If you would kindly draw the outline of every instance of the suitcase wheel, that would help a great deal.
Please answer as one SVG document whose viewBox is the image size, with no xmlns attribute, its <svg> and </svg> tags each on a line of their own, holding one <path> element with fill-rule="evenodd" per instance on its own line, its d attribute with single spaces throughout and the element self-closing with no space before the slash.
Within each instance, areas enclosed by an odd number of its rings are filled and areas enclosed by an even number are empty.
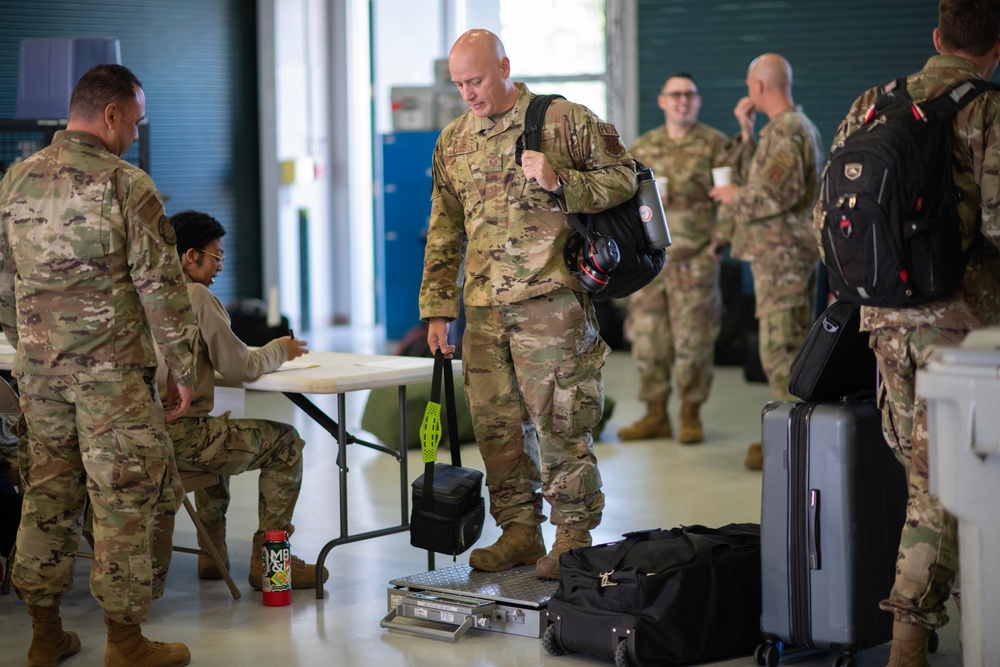
<svg viewBox="0 0 1000 667">
<path fill-rule="evenodd" d="M 556 656 L 564 655 L 568 652 L 560 643 L 556 636 L 556 624 L 550 624 L 546 629 L 542 638 L 542 645 L 545 651 L 551 655 Z"/>
<path fill-rule="evenodd" d="M 616 667 L 632 667 L 632 663 L 630 661 L 628 656 L 627 641 L 626 639 L 622 639 L 617 646 L 614 659 Z"/>
<path fill-rule="evenodd" d="M 841 655 L 836 658 L 834 662 L 834 667 L 857 667 L 857 663 L 854 657 L 850 655 Z"/>
<path fill-rule="evenodd" d="M 782 647 L 771 643 L 765 643 L 757 646 L 754 652 L 754 658 L 755 664 L 759 667 L 777 667 L 782 655 Z"/>
</svg>

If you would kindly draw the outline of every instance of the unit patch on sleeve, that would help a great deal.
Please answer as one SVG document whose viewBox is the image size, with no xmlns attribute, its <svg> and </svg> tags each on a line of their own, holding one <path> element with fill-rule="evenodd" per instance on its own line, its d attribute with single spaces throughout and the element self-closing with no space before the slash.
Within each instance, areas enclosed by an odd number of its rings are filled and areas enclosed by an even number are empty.
<svg viewBox="0 0 1000 667">
<path fill-rule="evenodd" d="M 605 153 L 614 158 L 618 158 L 625 154 L 625 148 L 621 142 L 617 131 L 614 125 L 609 123 L 598 123 L 598 131 L 603 140 Z"/>
<path fill-rule="evenodd" d="M 175 231 L 170 222 L 170 218 L 166 215 L 162 215 L 159 220 L 158 227 L 161 235 L 166 243 L 170 245 L 176 245 L 177 240 Z"/>
<path fill-rule="evenodd" d="M 780 181 L 784 175 L 785 169 L 781 165 L 775 164 L 768 169 L 767 174 L 770 181 L 776 182 Z"/>
</svg>

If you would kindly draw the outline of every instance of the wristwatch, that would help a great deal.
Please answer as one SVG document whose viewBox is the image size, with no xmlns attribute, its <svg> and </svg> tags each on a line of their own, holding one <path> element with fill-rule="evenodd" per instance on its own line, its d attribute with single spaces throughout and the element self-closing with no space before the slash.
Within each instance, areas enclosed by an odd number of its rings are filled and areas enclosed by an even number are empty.
<svg viewBox="0 0 1000 667">
<path fill-rule="evenodd" d="M 560 177 L 559 178 L 557 174 L 557 185 L 555 189 L 550 191 L 552 195 L 553 194 L 559 196 L 563 195 L 564 191 L 564 185 Z"/>
</svg>

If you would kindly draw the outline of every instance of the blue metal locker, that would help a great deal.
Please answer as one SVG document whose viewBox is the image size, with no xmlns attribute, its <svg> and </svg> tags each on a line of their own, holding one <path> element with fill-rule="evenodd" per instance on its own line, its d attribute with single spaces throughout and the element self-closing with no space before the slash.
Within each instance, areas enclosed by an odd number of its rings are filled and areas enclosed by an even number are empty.
<svg viewBox="0 0 1000 667">
<path fill-rule="evenodd" d="M 377 259 L 380 294 L 378 305 L 379 319 L 385 323 L 387 340 L 401 340 L 410 328 L 419 323 L 418 298 L 422 272 L 425 238 L 430 216 L 431 176 L 432 153 L 439 131 L 393 132 L 382 136 L 377 153 L 376 172 L 379 184 L 376 202 L 377 248 L 381 253 Z"/>
</svg>

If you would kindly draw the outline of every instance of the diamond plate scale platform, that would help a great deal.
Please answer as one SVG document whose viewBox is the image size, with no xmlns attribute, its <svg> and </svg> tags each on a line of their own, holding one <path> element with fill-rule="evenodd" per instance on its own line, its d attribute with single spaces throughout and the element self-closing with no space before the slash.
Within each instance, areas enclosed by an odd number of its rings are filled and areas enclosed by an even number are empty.
<svg viewBox="0 0 1000 667">
<path fill-rule="evenodd" d="M 533 564 L 495 573 L 474 570 L 467 564 L 390 580 L 388 594 L 388 613 L 379 624 L 383 628 L 451 641 L 456 641 L 471 628 L 537 638 L 541 637 L 546 627 L 545 606 L 557 587 L 558 581 L 537 579 Z"/>
</svg>

